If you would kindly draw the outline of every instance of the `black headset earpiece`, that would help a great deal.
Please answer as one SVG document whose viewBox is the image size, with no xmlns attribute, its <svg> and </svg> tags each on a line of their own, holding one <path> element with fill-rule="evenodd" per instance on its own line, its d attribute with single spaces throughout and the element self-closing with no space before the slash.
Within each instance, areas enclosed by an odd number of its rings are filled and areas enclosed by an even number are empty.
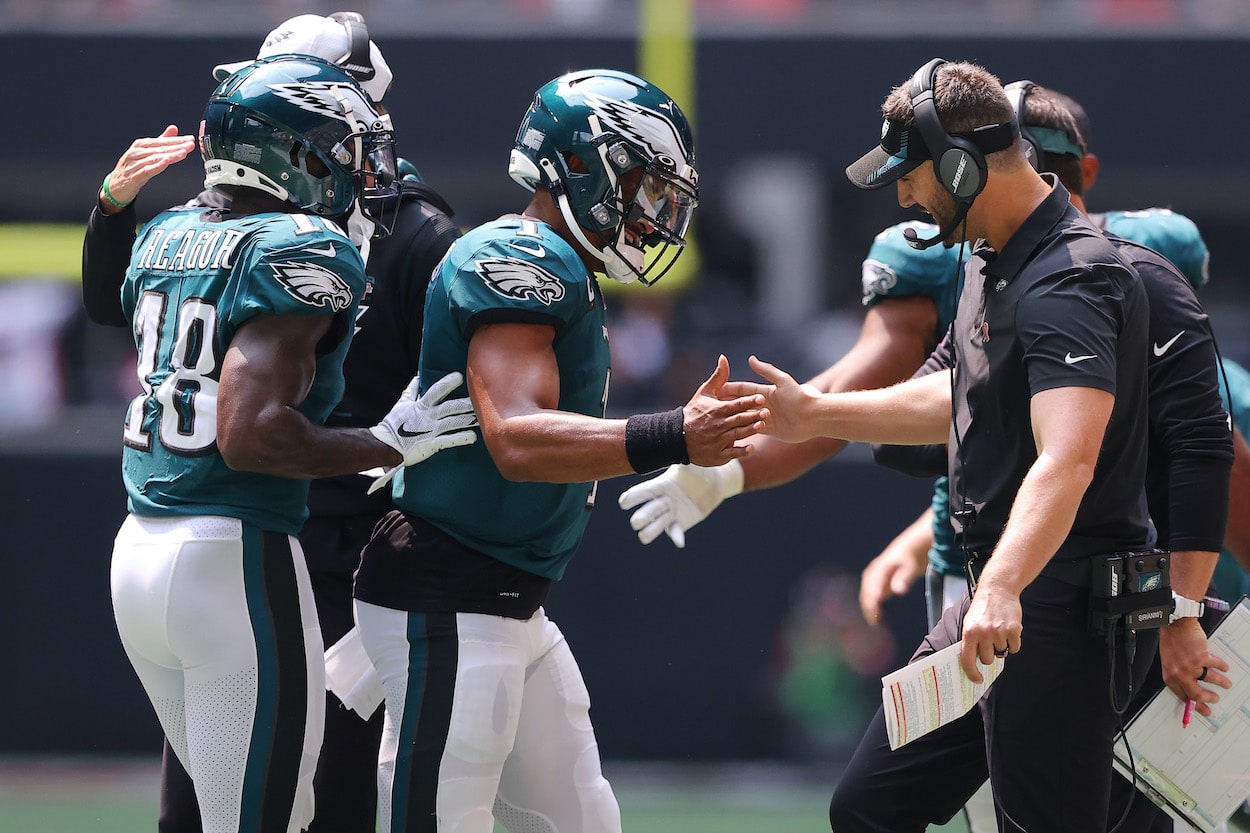
<svg viewBox="0 0 1250 833">
<path fill-rule="evenodd" d="M 1021 138 L 1024 151 L 1028 160 L 1035 171 L 1041 172 L 1043 168 L 1043 150 L 1041 144 L 1028 129 L 1025 122 L 1025 104 L 1027 97 L 1038 87 L 1035 83 L 1028 80 L 1020 80 L 1008 84 L 1004 89 L 1011 103 L 1015 119 Z"/>
<path fill-rule="evenodd" d="M 932 157 L 937 178 L 944 188 L 953 195 L 957 202 L 970 203 L 985 187 L 988 175 L 985 157 L 981 150 L 971 142 L 960 137 L 950 135 L 941 124 L 934 99 L 934 89 L 938 68 L 947 61 L 941 58 L 934 58 L 918 70 L 911 79 L 910 90 L 914 122 Z"/>
<path fill-rule="evenodd" d="M 335 12 L 328 17 L 344 26 L 348 35 L 349 43 L 348 52 L 334 62 L 344 68 L 358 82 L 368 81 L 374 78 L 376 71 L 372 64 L 370 49 L 370 40 L 367 28 L 362 15 L 356 12 Z"/>
</svg>

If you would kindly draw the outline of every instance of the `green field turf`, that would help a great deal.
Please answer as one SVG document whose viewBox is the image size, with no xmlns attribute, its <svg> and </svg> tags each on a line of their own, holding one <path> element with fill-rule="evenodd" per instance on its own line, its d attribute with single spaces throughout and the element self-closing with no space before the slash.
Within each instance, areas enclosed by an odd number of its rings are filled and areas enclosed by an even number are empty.
<svg viewBox="0 0 1250 833">
<path fill-rule="evenodd" d="M 774 767 L 740 766 L 690 768 L 665 765 L 607 765 L 604 771 L 613 782 L 622 808 L 623 826 L 628 833 L 759 833 L 763 831 L 825 833 L 828 829 L 826 811 L 830 788 L 819 777 Z M 12 758 L 0 761 L 0 833 L 152 833 L 156 829 L 158 762 L 147 760 L 49 760 Z M 966 833 L 966 827 L 957 822 L 934 830 L 949 833 Z"/>
</svg>

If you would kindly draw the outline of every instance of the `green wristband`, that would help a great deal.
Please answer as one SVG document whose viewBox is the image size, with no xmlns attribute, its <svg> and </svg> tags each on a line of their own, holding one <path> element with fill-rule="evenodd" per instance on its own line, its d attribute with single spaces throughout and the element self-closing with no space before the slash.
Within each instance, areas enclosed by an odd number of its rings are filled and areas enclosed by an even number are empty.
<svg viewBox="0 0 1250 833">
<path fill-rule="evenodd" d="M 108 202 L 115 207 L 123 209 L 131 205 L 134 201 L 125 202 L 121 202 L 115 199 L 112 195 L 109 188 L 111 177 L 111 172 L 104 177 L 101 190 L 103 195 Z"/>
</svg>

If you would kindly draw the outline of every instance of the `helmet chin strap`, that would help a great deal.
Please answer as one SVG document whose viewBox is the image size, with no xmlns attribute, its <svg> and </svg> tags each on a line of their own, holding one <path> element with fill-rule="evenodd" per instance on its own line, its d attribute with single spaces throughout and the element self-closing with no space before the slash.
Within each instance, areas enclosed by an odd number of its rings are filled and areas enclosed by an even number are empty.
<svg viewBox="0 0 1250 833">
<path fill-rule="evenodd" d="M 374 221 L 366 215 L 363 205 L 364 194 L 359 190 L 353 202 L 353 209 L 348 218 L 348 235 L 360 251 L 363 259 L 367 262 L 371 239 L 376 229 Z M 338 84 L 333 84 L 330 90 L 340 106 L 349 125 L 354 127 L 350 135 L 351 143 L 351 165 L 358 170 L 364 167 L 364 147 L 360 128 L 366 126 L 361 122 L 357 121 L 351 101 L 342 92 Z M 357 188 L 363 190 L 363 181 Z"/>
<path fill-rule="evenodd" d="M 376 224 L 364 211 L 358 200 L 354 205 L 352 212 L 347 216 L 347 230 L 349 238 L 359 251 L 363 261 L 367 264 L 371 247 L 371 240 L 376 229 Z"/>
<path fill-rule="evenodd" d="M 617 250 L 624 238 L 625 231 L 623 222 L 619 233 L 616 246 L 606 246 L 602 249 L 595 246 L 586 236 L 572 210 L 567 194 L 559 193 L 555 199 L 567 226 L 580 245 L 604 264 L 605 272 L 609 278 L 624 284 L 633 283 L 639 278 L 643 261 L 643 251 L 625 245 L 626 252 L 637 251 L 638 263 L 636 267 Z M 555 175 L 554 167 L 550 161 L 544 158 L 539 161 L 550 183 L 558 183 L 559 179 Z"/>
</svg>

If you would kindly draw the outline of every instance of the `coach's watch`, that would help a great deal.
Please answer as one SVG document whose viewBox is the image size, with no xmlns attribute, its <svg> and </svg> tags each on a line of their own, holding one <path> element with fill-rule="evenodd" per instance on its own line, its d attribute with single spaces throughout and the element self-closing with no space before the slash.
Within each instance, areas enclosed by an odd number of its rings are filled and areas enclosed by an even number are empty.
<svg viewBox="0 0 1250 833">
<path fill-rule="evenodd" d="M 1197 618 L 1203 615 L 1205 606 L 1203 602 L 1194 600 L 1180 595 L 1173 591 L 1172 596 L 1174 603 L 1174 609 L 1170 617 L 1169 624 L 1183 618 Z"/>
</svg>

